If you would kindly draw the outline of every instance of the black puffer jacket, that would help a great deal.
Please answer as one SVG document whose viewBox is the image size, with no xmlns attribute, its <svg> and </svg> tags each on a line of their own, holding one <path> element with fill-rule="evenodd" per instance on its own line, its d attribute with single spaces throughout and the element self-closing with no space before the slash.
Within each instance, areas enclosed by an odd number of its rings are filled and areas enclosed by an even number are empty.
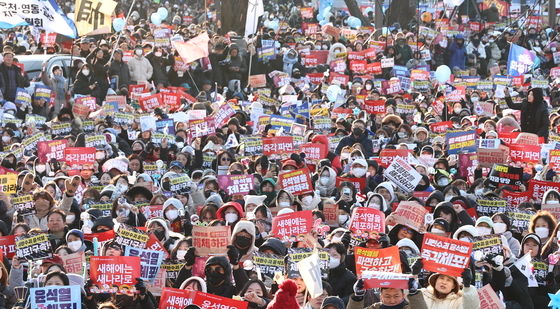
<svg viewBox="0 0 560 309">
<path fill-rule="evenodd" d="M 548 138 L 550 122 L 547 104 L 543 98 L 543 92 L 541 88 L 532 88 L 527 92 L 533 94 L 533 103 L 529 103 L 526 98 L 520 103 L 514 103 L 509 95 L 505 99 L 510 109 L 521 110 L 521 119 L 520 124 L 523 132 L 533 133 L 538 135 L 540 137 Z"/>
</svg>

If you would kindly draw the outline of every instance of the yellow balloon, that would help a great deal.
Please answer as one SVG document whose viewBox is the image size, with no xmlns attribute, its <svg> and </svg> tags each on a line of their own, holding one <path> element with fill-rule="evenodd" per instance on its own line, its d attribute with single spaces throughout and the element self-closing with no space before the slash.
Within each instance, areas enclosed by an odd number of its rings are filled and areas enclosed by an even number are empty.
<svg viewBox="0 0 560 309">
<path fill-rule="evenodd" d="M 421 16 L 421 20 L 426 23 L 430 23 L 432 20 L 432 14 L 429 12 L 423 12 Z"/>
</svg>

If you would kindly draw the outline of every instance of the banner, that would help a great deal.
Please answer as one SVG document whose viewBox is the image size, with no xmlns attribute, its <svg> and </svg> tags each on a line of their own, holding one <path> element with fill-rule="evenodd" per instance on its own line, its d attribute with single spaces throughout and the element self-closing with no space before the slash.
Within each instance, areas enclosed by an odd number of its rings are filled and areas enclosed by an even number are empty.
<svg viewBox="0 0 560 309">
<path fill-rule="evenodd" d="M 67 146 L 68 142 L 67 140 L 53 140 L 49 141 L 41 141 L 37 143 L 38 150 L 38 158 L 40 163 L 46 163 L 53 159 L 60 161 L 64 160 L 64 156 L 65 152 L 64 151 Z"/>
<path fill-rule="evenodd" d="M 16 257 L 27 260 L 38 260 L 51 257 L 52 255 L 52 249 L 48 234 L 41 233 L 43 234 L 24 234 L 16 237 Z"/>
<path fill-rule="evenodd" d="M 247 195 L 250 191 L 254 189 L 254 175 L 220 175 L 216 178 L 218 178 L 218 183 L 220 188 L 226 191 L 228 195 L 232 196 L 233 195 Z"/>
<path fill-rule="evenodd" d="M 81 166 L 82 165 L 92 165 L 95 163 L 95 159 L 96 149 L 93 147 L 66 147 L 64 150 L 64 160 L 67 165 L 71 167 L 77 165 Z"/>
<path fill-rule="evenodd" d="M 545 192 L 551 189 L 553 189 L 557 191 L 560 191 L 560 183 L 548 181 L 544 181 L 532 179 L 529 182 L 528 190 L 533 193 L 531 194 L 532 198 L 534 199 L 535 203 L 541 203 L 542 199 L 543 196 Z"/>
<path fill-rule="evenodd" d="M 487 216 L 491 217 L 493 215 L 497 213 L 502 213 L 506 211 L 507 203 L 505 200 L 495 199 L 478 199 L 476 200 L 477 206 L 476 211 L 479 216 Z"/>
<path fill-rule="evenodd" d="M 446 133 L 445 138 L 446 136 L 446 143 L 448 146 L 448 154 L 458 154 L 461 152 L 476 152 L 477 148 L 476 137 L 476 131 L 470 130 L 471 131 L 466 131 L 450 132 Z"/>
<path fill-rule="evenodd" d="M 412 192 L 416 187 L 423 177 L 410 165 L 406 161 L 399 157 L 396 157 L 388 168 L 385 170 L 384 175 L 385 177 L 394 183 L 401 189 L 406 192 Z"/>
<path fill-rule="evenodd" d="M 129 256 L 140 257 L 141 273 L 140 277 L 145 281 L 153 282 L 156 278 L 163 260 L 164 256 L 164 251 L 158 251 L 142 249 L 125 246 L 125 256 Z"/>
<path fill-rule="evenodd" d="M 494 188 L 499 187 L 506 185 L 511 186 L 514 190 L 518 190 L 520 185 L 522 184 L 522 177 L 523 169 L 501 164 L 494 164 L 488 178 L 490 182 L 490 187 Z"/>
<path fill-rule="evenodd" d="M 63 264 L 64 268 L 66 271 L 66 273 L 71 273 L 81 275 L 85 274 L 84 273 L 84 267 L 86 263 L 85 254 L 84 252 L 77 252 L 72 254 L 64 255 L 60 255 L 61 259 L 63 260 Z"/>
<path fill-rule="evenodd" d="M 18 215 L 22 215 L 22 216 L 35 214 L 36 210 L 35 205 L 33 199 L 33 195 L 29 194 L 26 195 L 13 197 L 12 197 L 11 201 L 12 207 L 16 210 Z"/>
<path fill-rule="evenodd" d="M 194 225 L 192 231 L 192 239 L 193 245 L 196 249 L 197 256 L 220 255 L 225 255 L 227 252 L 227 247 L 230 243 L 231 228 L 228 226 L 200 226 Z"/>
<path fill-rule="evenodd" d="M 510 221 L 511 226 L 511 230 L 515 232 L 522 233 L 528 230 L 531 219 L 535 214 L 535 212 L 531 210 L 527 209 L 522 209 L 509 207 L 506 212 L 506 214 Z"/>
<path fill-rule="evenodd" d="M 294 236 L 310 233 L 313 226 L 313 216 L 312 211 L 308 210 L 304 211 L 299 211 L 291 213 L 284 214 L 279 216 L 275 216 L 272 221 L 272 229 L 271 234 L 279 238 L 284 240 L 289 239 Z"/>
<path fill-rule="evenodd" d="M 424 236 L 421 252 L 423 260 L 424 269 L 443 274 L 456 277 L 460 277 L 464 269 L 469 267 L 469 261 L 473 245 L 470 243 L 452 239 L 446 237 L 435 235 L 427 232 Z"/>
<path fill-rule="evenodd" d="M 501 164 L 506 163 L 508 154 L 505 149 L 500 148 L 496 149 L 478 148 L 477 151 L 477 159 L 480 167 L 491 168 L 495 164 Z"/>
<path fill-rule="evenodd" d="M 538 163 L 541 158 L 541 147 L 538 145 L 514 144 L 510 144 L 509 147 L 510 152 L 509 154 L 512 162 L 525 162 Z"/>
<path fill-rule="evenodd" d="M 208 49 L 209 35 L 205 32 L 185 42 L 174 41 L 171 43 L 185 63 L 190 63 L 195 61 L 201 58 L 208 57 L 209 53 Z"/>
<path fill-rule="evenodd" d="M 358 237 L 363 237 L 367 239 L 376 234 L 385 233 L 385 214 L 381 211 L 376 209 L 365 207 L 357 207 L 352 211 L 352 215 L 348 227 L 348 229 Z"/>
<path fill-rule="evenodd" d="M 5 236 L 0 236 L 0 249 L 3 253 L 8 259 L 12 259 L 13 257 L 16 253 L 16 246 L 15 242 L 16 236 L 14 235 L 9 235 Z"/>
<path fill-rule="evenodd" d="M 413 277 L 413 275 L 407 274 L 403 274 L 390 272 L 372 271 L 365 271 L 361 273 L 364 280 L 365 289 L 383 288 L 408 289 L 408 285 L 409 279 Z"/>
<path fill-rule="evenodd" d="M 363 105 L 362 106 L 363 109 L 370 114 L 384 114 L 385 112 L 385 100 L 365 100 Z"/>
<path fill-rule="evenodd" d="M 162 290 L 158 309 L 183 309 L 192 304 L 197 291 L 192 290 L 182 289 L 178 289 L 166 287 Z"/>
<path fill-rule="evenodd" d="M 119 245 L 124 246 L 129 246 L 144 249 L 149 238 L 149 237 L 147 232 L 134 227 L 125 225 L 121 223 L 117 231 L 116 235 L 115 240 Z"/>
<path fill-rule="evenodd" d="M 291 154 L 295 150 L 294 145 L 293 137 L 289 136 L 278 136 L 274 137 L 270 137 L 262 138 L 263 148 L 263 154 L 269 156 L 274 155 Z"/>
<path fill-rule="evenodd" d="M 355 247 L 356 271 L 357 276 L 361 278 L 363 271 L 374 271 L 396 273 L 402 273 L 401 264 L 398 246 L 392 246 L 384 249 L 370 249 L 359 247 Z"/>
<path fill-rule="evenodd" d="M 313 192 L 313 188 L 310 176 L 310 171 L 306 168 L 296 170 L 281 172 L 279 175 L 278 183 L 281 188 L 289 192 L 294 195 L 301 195 L 307 193 Z"/>
<path fill-rule="evenodd" d="M 0 14 L 2 17 L 0 24 L 0 28 L 11 28 L 21 26 L 32 26 L 36 28 L 43 29 L 47 32 L 59 33 L 74 39 L 78 37 L 78 33 L 73 21 L 69 19 L 63 11 L 62 11 L 54 0 L 43 1 L 35 0 L 4 0 L 0 6 Z"/>
<path fill-rule="evenodd" d="M 411 151 L 406 149 L 382 149 L 379 155 L 381 161 L 380 164 L 382 167 L 386 168 L 398 157 L 402 158 L 405 161 L 407 161 L 409 156 L 411 153 Z"/>
<path fill-rule="evenodd" d="M 81 288 L 77 285 L 73 285 L 69 286 L 53 286 L 37 288 L 30 288 L 30 297 L 31 308 L 43 309 L 54 308 L 82 308 Z"/>
<path fill-rule="evenodd" d="M 506 200 L 508 206 L 513 207 L 518 207 L 521 203 L 529 201 L 531 197 L 532 193 L 530 190 L 523 192 L 517 192 L 506 190 L 502 191 L 502 197 Z"/>
<path fill-rule="evenodd" d="M 125 256 L 90 256 L 90 279 L 93 281 L 93 285 L 90 290 L 91 293 L 110 293 L 132 295 L 135 290 L 136 278 L 141 277 L 141 257 Z"/>
<path fill-rule="evenodd" d="M 342 182 L 349 182 L 353 184 L 355 189 L 359 192 L 364 192 L 366 185 L 366 179 L 365 177 L 357 178 L 346 178 L 337 176 L 335 186 L 338 188 Z"/>
<path fill-rule="evenodd" d="M 9 174 L 0 175 L 0 191 L 8 195 L 17 193 L 16 192 L 17 186 L 17 174 L 11 173 L 7 173 Z"/>
<path fill-rule="evenodd" d="M 508 57 L 507 71 L 509 76 L 519 76 L 524 74 L 528 72 L 532 68 L 535 63 L 537 57 L 535 53 L 515 44 L 511 44 Z"/>
</svg>

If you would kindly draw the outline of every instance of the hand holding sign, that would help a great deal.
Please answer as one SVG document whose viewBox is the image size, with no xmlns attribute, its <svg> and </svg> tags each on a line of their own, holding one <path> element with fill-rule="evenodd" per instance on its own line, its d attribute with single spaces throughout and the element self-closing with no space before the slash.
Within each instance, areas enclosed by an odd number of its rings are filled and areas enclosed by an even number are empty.
<svg viewBox="0 0 560 309">
<path fill-rule="evenodd" d="M 66 193 L 69 197 L 73 197 L 77 191 L 81 181 L 81 177 L 79 176 L 75 176 L 73 177 L 65 180 L 65 183 Z"/>
</svg>

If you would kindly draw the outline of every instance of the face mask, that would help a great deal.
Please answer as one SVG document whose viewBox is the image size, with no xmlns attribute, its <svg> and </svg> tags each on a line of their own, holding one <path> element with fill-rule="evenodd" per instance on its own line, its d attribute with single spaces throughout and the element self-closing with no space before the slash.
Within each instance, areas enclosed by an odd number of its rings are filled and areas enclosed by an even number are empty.
<svg viewBox="0 0 560 309">
<path fill-rule="evenodd" d="M 41 173 L 45 172 L 46 168 L 46 165 L 42 164 L 39 164 L 35 166 L 35 170 L 39 173 Z"/>
<path fill-rule="evenodd" d="M 352 174 L 353 174 L 358 177 L 363 177 L 366 173 L 366 169 L 364 168 L 353 168 L 352 170 Z"/>
<path fill-rule="evenodd" d="M 454 112 L 455 114 L 459 114 L 461 112 L 461 108 L 454 108 Z"/>
<path fill-rule="evenodd" d="M 471 239 L 468 237 L 462 237 L 458 239 L 461 241 L 467 242 L 471 242 Z"/>
<path fill-rule="evenodd" d="M 445 231 L 438 229 L 432 229 L 432 231 L 430 231 L 434 234 L 438 234 L 441 235 L 446 233 Z"/>
<path fill-rule="evenodd" d="M 2 136 L 2 142 L 4 143 L 8 143 L 11 139 L 11 137 L 9 136 Z"/>
<path fill-rule="evenodd" d="M 559 204 L 560 202 L 560 201 L 556 200 L 550 200 L 546 203 L 549 204 Z"/>
<path fill-rule="evenodd" d="M 484 188 L 478 188 L 474 190 L 475 195 L 482 195 L 484 191 Z"/>
<path fill-rule="evenodd" d="M 353 131 L 352 132 L 354 136 L 360 136 L 362 134 L 362 130 L 359 128 L 355 128 L 351 130 Z"/>
<path fill-rule="evenodd" d="M 118 215 L 122 217 L 128 217 L 128 216 L 130 212 L 130 210 L 128 209 L 121 209 L 118 211 Z"/>
<path fill-rule="evenodd" d="M 438 185 L 441 186 L 447 186 L 449 183 L 449 179 L 445 177 L 443 177 L 438 180 Z"/>
<path fill-rule="evenodd" d="M 187 250 L 177 250 L 176 255 L 177 259 L 179 260 L 183 260 L 187 252 Z"/>
<path fill-rule="evenodd" d="M 372 85 L 370 84 L 366 84 L 365 87 L 366 90 L 370 91 L 372 89 Z"/>
<path fill-rule="evenodd" d="M 350 153 L 341 153 L 341 158 L 342 160 L 347 159 L 350 157 Z"/>
<path fill-rule="evenodd" d="M 244 249 L 249 247 L 252 243 L 252 238 L 243 236 L 238 236 L 235 238 L 235 242 L 239 248 Z"/>
<path fill-rule="evenodd" d="M 79 240 L 75 240 L 77 241 L 72 241 L 67 243 L 68 246 L 71 250 L 75 252 L 79 250 L 81 248 L 82 244 L 83 243 Z"/>
<path fill-rule="evenodd" d="M 467 195 L 466 191 L 462 190 L 460 190 L 460 195 L 462 196 L 466 196 Z"/>
<path fill-rule="evenodd" d="M 143 51 L 139 49 L 137 49 L 136 51 L 135 49 L 135 53 L 137 56 L 141 56 L 143 53 Z"/>
<path fill-rule="evenodd" d="M 343 215 L 339 215 L 338 218 L 338 223 L 341 225 L 345 224 L 348 221 L 349 217 L 349 216 L 345 214 Z"/>
<path fill-rule="evenodd" d="M 487 42 L 492 43 L 496 42 L 495 41 L 494 39 L 491 39 Z"/>
<path fill-rule="evenodd" d="M 166 212 L 166 216 L 169 220 L 173 221 L 174 220 L 178 217 L 179 213 L 178 210 L 174 209 L 173 209 L 171 210 L 170 210 Z"/>
<path fill-rule="evenodd" d="M 340 260 L 341 259 L 337 258 L 330 257 L 329 262 L 329 269 L 333 269 L 338 267 L 340 264 Z"/>
<path fill-rule="evenodd" d="M 406 132 L 398 132 L 397 135 L 398 133 L 398 137 L 402 139 L 402 138 L 406 138 L 407 136 Z"/>
<path fill-rule="evenodd" d="M 235 213 L 228 213 L 226 214 L 225 215 L 225 220 L 229 223 L 233 223 L 237 221 L 238 217 L 239 216 Z"/>
<path fill-rule="evenodd" d="M 221 274 L 215 271 L 208 271 L 206 274 L 206 278 L 210 284 L 214 285 L 218 285 L 224 281 L 224 275 Z"/>
<path fill-rule="evenodd" d="M 302 203 L 305 205 L 310 205 L 313 199 L 313 197 L 311 196 L 304 196 L 306 197 L 302 198 Z"/>
<path fill-rule="evenodd" d="M 477 226 L 477 230 L 479 234 L 479 236 L 485 236 L 490 234 L 491 233 L 491 229 L 487 227 L 483 227 L 479 226 L 478 228 Z"/>
<path fill-rule="evenodd" d="M 279 202 L 279 206 L 282 207 L 289 207 L 291 206 L 289 202 L 281 201 L 283 202 Z"/>
<path fill-rule="evenodd" d="M 82 73 L 84 76 L 88 76 L 90 72 L 89 70 L 84 69 L 83 71 L 82 69 Z"/>
<path fill-rule="evenodd" d="M 372 203 L 369 205 L 370 207 L 371 208 L 379 210 L 381 209 L 381 205 L 377 203 Z"/>
<path fill-rule="evenodd" d="M 321 177 L 320 180 L 321 185 L 325 186 L 329 183 L 330 177 Z"/>
<path fill-rule="evenodd" d="M 74 221 L 76 216 L 74 214 L 70 214 L 66 216 L 66 224 L 72 224 Z"/>
<path fill-rule="evenodd" d="M 546 227 L 538 227 L 536 228 L 535 229 L 535 234 L 541 238 L 541 240 L 547 238 L 549 235 L 549 229 Z"/>
<path fill-rule="evenodd" d="M 154 233 L 154 234 L 157 238 L 159 240 L 163 240 L 165 236 L 165 231 L 161 231 L 157 230 Z"/>
<path fill-rule="evenodd" d="M 494 223 L 493 226 L 494 231 L 496 234 L 500 234 L 505 232 L 507 228 L 507 225 L 505 223 L 497 222 L 498 223 Z"/>
<path fill-rule="evenodd" d="M 162 55 L 162 53 L 160 52 L 156 52 L 153 54 L 157 57 L 161 57 Z"/>
</svg>

